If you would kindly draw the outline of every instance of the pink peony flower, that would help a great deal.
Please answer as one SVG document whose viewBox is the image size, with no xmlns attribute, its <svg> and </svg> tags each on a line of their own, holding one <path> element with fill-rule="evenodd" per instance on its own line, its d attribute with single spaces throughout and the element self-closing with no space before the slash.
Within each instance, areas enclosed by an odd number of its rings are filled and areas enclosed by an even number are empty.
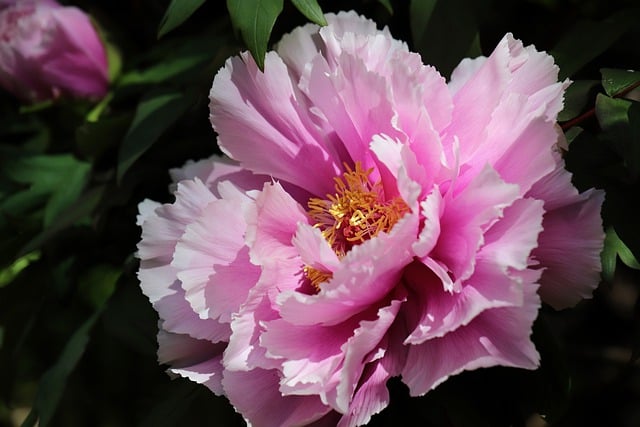
<svg viewBox="0 0 640 427">
<path fill-rule="evenodd" d="M 286 426 L 325 422 L 346 426 L 362 425 L 389 403 L 387 379 L 400 375 L 412 395 L 422 395 L 461 371 L 498 365 L 535 369 L 540 359 L 529 334 L 542 300 L 560 310 L 590 296 L 598 282 L 603 235 L 600 213 L 604 193 L 592 189 L 580 195 L 572 185 L 557 146 L 564 140 L 556 122 L 569 81 L 559 82 L 552 57 L 505 35 L 489 58 L 463 59 L 447 84 L 434 68 L 422 64 L 420 57 L 372 22 L 351 12 L 327 16 L 328 26 L 306 25 L 285 36 L 274 51 L 267 54 L 263 74 L 247 52 L 229 60 L 216 76 L 210 94 L 211 121 L 230 160 L 214 157 L 173 171 L 176 202 L 162 205 L 147 200 L 140 205 L 139 281 L 160 316 L 159 359 L 173 373 L 207 385 L 214 393 L 224 395 L 253 426 Z"/>
<path fill-rule="evenodd" d="M 26 101 L 39 101 L 58 98 L 63 95 L 88 98 L 99 98 L 105 95 L 109 84 L 107 59 L 105 49 L 88 16 L 75 7 L 64 7 L 53 0 L 1 0 L 0 5 L 0 86 Z"/>
</svg>

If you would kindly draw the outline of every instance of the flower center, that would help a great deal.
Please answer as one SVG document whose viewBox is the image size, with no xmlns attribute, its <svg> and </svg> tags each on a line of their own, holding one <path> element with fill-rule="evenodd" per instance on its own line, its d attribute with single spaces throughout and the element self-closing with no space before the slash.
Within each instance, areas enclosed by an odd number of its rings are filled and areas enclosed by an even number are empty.
<svg viewBox="0 0 640 427">
<path fill-rule="evenodd" d="M 308 201 L 308 214 L 315 222 L 314 227 L 319 228 L 325 238 L 339 258 L 343 258 L 352 247 L 374 237 L 381 232 L 389 232 L 398 221 L 409 209 L 405 202 L 399 197 L 395 197 L 389 200 L 385 200 L 383 186 L 379 181 L 372 184 L 369 178 L 374 168 L 363 170 L 360 162 L 356 162 L 354 170 L 345 165 L 347 170 L 342 177 L 334 177 L 336 194 L 327 194 L 326 199 L 312 198 Z M 332 277 L 331 273 L 306 266 L 303 271 L 314 287 L 319 290 L 319 285 Z"/>
</svg>

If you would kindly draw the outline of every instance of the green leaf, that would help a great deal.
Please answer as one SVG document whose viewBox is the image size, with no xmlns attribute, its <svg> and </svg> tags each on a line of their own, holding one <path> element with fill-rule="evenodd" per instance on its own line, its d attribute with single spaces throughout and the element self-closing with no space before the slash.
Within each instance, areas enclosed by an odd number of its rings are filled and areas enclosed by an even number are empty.
<svg viewBox="0 0 640 427">
<path fill-rule="evenodd" d="M 233 26 L 240 32 L 244 41 L 260 69 L 264 69 L 264 59 L 270 35 L 274 24 L 277 18 L 282 11 L 283 7 L 283 0 L 227 0 L 227 5 Z"/>
<path fill-rule="evenodd" d="M 576 117 L 584 110 L 587 105 L 593 90 L 596 88 L 599 82 L 596 80 L 580 80 L 572 82 L 565 93 L 564 108 L 558 115 L 558 121 L 567 121 Z"/>
<path fill-rule="evenodd" d="M 321 9 L 316 0 L 291 0 L 295 7 L 306 17 L 311 21 L 321 26 L 327 25 L 327 22 Z"/>
<path fill-rule="evenodd" d="M 195 52 L 182 56 L 165 60 L 143 71 L 134 70 L 122 76 L 119 82 L 121 86 L 136 84 L 154 84 L 161 83 L 197 67 L 209 60 L 212 55 L 208 52 Z"/>
<path fill-rule="evenodd" d="M 414 0 L 411 5 L 411 21 L 415 48 L 421 55 L 424 63 L 435 66 L 443 76 L 448 77 L 457 64 L 472 50 L 477 33 L 480 16 L 490 4 L 491 0 L 476 1 L 466 0 L 455 0 L 423 1 Z"/>
<path fill-rule="evenodd" d="M 22 256 L 25 254 L 35 250 L 40 247 L 59 232 L 75 224 L 79 221 L 89 216 L 96 207 L 102 198 L 105 187 L 95 187 L 85 193 L 62 211 L 60 213 L 59 219 L 54 222 L 51 226 L 47 227 L 39 234 L 33 238 L 24 246 L 19 251 L 18 256 Z"/>
<path fill-rule="evenodd" d="M 205 0 L 171 0 L 171 1 L 160 23 L 158 31 L 158 38 L 160 38 L 183 23 L 199 8 L 204 4 Z"/>
<path fill-rule="evenodd" d="M 123 138 L 127 131 L 132 119 L 133 112 L 125 114 L 108 116 L 94 122 L 87 122 L 80 126 L 76 130 L 76 144 L 80 153 L 84 156 L 94 159 L 98 157 L 111 148 L 115 147 Z"/>
<path fill-rule="evenodd" d="M 101 314 L 102 310 L 98 310 L 81 325 L 70 338 L 55 364 L 47 370 L 41 379 L 32 409 L 27 418 L 23 423 L 21 427 L 33 427 L 37 423 L 39 427 L 46 427 L 51 422 L 63 392 L 66 385 L 67 379 L 74 369 L 84 352 L 89 339 L 89 333 L 94 324 Z"/>
<path fill-rule="evenodd" d="M 603 131 L 607 132 L 616 130 L 624 126 L 628 123 L 628 111 L 631 106 L 631 102 L 627 100 L 608 97 L 602 94 L 598 94 L 596 101 L 596 114 L 599 124 Z"/>
<path fill-rule="evenodd" d="M 122 269 L 106 264 L 98 264 L 93 266 L 79 278 L 78 289 L 82 296 L 95 308 L 99 308 L 107 301 L 114 291 L 118 280 L 122 274 Z"/>
<path fill-rule="evenodd" d="M 152 146 L 165 130 L 178 120 L 191 104 L 192 99 L 183 92 L 172 90 L 157 90 L 149 93 L 139 103 L 133 120 L 123 140 L 118 156 L 117 177 L 119 183 L 125 173 L 140 156 Z"/>
<path fill-rule="evenodd" d="M 419 49 L 418 45 L 421 40 L 431 18 L 434 9 L 437 3 L 437 0 L 412 0 L 410 4 L 410 23 L 413 42 L 417 49 Z"/>
<path fill-rule="evenodd" d="M 600 22 L 584 21 L 579 22 L 570 29 L 550 52 L 560 69 L 559 74 L 560 80 L 571 76 L 592 60 L 605 51 L 637 22 L 638 14 L 632 10 L 622 10 Z"/>
<path fill-rule="evenodd" d="M 627 168 L 633 178 L 640 176 L 640 143 L 637 139 L 637 135 L 640 131 L 638 122 L 639 118 L 640 108 L 639 104 L 623 99 L 611 98 L 599 93 L 596 99 L 595 112 L 602 131 L 600 138 L 609 142 L 615 151 L 622 157 Z"/>
<path fill-rule="evenodd" d="M 40 251 L 34 251 L 23 256 L 19 258 L 10 265 L 2 270 L 0 270 L 0 288 L 1 288 L 12 282 L 14 278 L 18 277 L 18 274 L 32 263 L 40 258 Z"/>
<path fill-rule="evenodd" d="M 603 68 L 601 70 L 602 80 L 602 84 L 607 94 L 612 97 L 617 95 L 629 88 L 640 83 L 640 72 L 631 70 L 626 70 Z"/>
<path fill-rule="evenodd" d="M 225 60 L 229 53 L 236 50 L 232 42 L 232 37 L 225 34 L 220 34 L 220 29 L 215 28 L 195 36 L 168 39 L 158 44 L 143 57 L 139 58 L 140 64 L 144 64 L 143 68 L 139 66 L 122 75 L 118 82 L 118 86 L 165 84 L 170 80 L 180 83 L 193 84 L 193 76 L 207 71 L 206 67 L 211 67 L 211 73 L 217 69 L 215 62 Z M 207 73 L 206 80 L 210 79 L 211 74 Z M 215 21 L 214 26 L 220 26 Z"/>
<path fill-rule="evenodd" d="M 86 185 L 91 167 L 88 163 L 80 161 L 69 155 L 54 155 L 50 156 L 41 156 L 21 157 L 16 160 L 5 165 L 3 170 L 13 181 L 27 185 L 27 189 L 12 195 L 0 203 L 0 209 L 10 215 L 14 216 L 21 215 L 45 202 L 43 226 L 48 227 L 57 219 L 60 213 L 77 199 Z"/>
<path fill-rule="evenodd" d="M 620 239 L 613 227 L 608 227 L 606 231 L 606 235 L 604 243 L 604 248 L 601 256 L 602 262 L 602 274 L 605 279 L 610 282 L 613 280 L 615 274 L 617 258 L 619 257 L 624 264 L 633 269 L 640 270 L 640 264 L 633 254 L 629 247 Z"/>
<path fill-rule="evenodd" d="M 394 11 L 391 3 L 390 0 L 378 0 L 379 3 L 383 6 L 384 6 L 390 15 L 393 15 Z"/>
</svg>

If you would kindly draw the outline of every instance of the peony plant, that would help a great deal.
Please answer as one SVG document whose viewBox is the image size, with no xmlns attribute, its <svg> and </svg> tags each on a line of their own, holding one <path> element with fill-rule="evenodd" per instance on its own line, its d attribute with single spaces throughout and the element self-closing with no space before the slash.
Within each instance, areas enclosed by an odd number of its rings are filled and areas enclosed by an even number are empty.
<svg viewBox="0 0 640 427">
<path fill-rule="evenodd" d="M 351 12 L 326 15 L 327 27 L 308 24 L 283 37 L 275 51 L 267 53 L 262 73 L 248 52 L 229 59 L 215 77 L 210 94 L 210 118 L 226 157 L 211 157 L 172 171 L 175 202 L 163 205 L 147 200 L 141 203 L 138 221 L 143 233 L 138 248 L 140 285 L 159 314 L 158 358 L 175 375 L 186 377 L 226 397 L 252 426 L 334 425 L 347 426 L 363 425 L 390 403 L 386 381 L 399 375 L 414 396 L 423 395 L 460 371 L 499 365 L 535 370 L 541 360 L 529 335 L 542 301 L 560 310 L 589 297 L 599 281 L 603 234 L 600 210 L 604 195 L 600 190 L 576 191 L 562 160 L 564 137 L 556 122 L 569 81 L 560 81 L 552 57 L 506 34 L 489 57 L 462 60 L 448 81 L 372 21 Z"/>
<path fill-rule="evenodd" d="M 1 0 L 0 8 L 0 86 L 25 101 L 32 102 L 49 100 L 64 96 L 97 99 L 105 95 L 109 85 L 108 66 L 105 48 L 88 16 L 78 8 L 63 6 L 53 0 Z"/>
</svg>

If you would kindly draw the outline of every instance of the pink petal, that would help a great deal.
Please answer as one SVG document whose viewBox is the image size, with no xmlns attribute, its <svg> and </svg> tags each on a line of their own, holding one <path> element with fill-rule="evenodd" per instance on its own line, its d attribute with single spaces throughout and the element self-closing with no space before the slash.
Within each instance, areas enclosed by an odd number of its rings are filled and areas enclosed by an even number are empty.
<svg viewBox="0 0 640 427">
<path fill-rule="evenodd" d="M 417 234 L 417 216 L 409 213 L 396 224 L 389 234 L 381 233 L 374 238 L 354 247 L 342 260 L 339 268 L 333 272 L 333 278 L 321 285 L 321 291 L 313 296 L 292 291 L 282 292 L 277 301 L 281 317 L 291 323 L 298 325 L 312 325 L 316 324 L 331 325 L 339 323 L 383 299 L 397 284 L 403 268 L 409 263 L 412 257 L 411 245 Z"/>
<path fill-rule="evenodd" d="M 207 340 L 216 343 L 228 340 L 231 331 L 229 325 L 220 323 L 212 319 L 201 319 L 193 310 L 191 306 L 186 299 L 184 290 L 181 285 L 180 281 L 177 279 L 169 289 L 175 293 L 166 296 L 157 301 L 154 306 L 163 322 L 163 328 L 168 331 L 183 334 L 187 334 L 195 338 Z"/>
<path fill-rule="evenodd" d="M 262 192 L 257 196 L 254 207 L 248 215 L 246 240 L 251 249 L 250 253 L 252 262 L 257 265 L 266 264 L 275 259 L 285 259 L 298 256 L 297 249 L 292 245 L 292 240 L 297 230 L 298 222 L 307 223 L 308 219 L 305 211 L 283 188 L 278 182 L 265 185 Z"/>
<path fill-rule="evenodd" d="M 196 161 L 189 161 L 180 168 L 170 169 L 169 172 L 174 183 L 170 187 L 170 191 L 174 192 L 178 182 L 185 180 L 192 180 L 197 177 L 206 185 L 217 198 L 222 198 L 217 187 L 222 182 L 227 181 L 231 181 L 234 186 L 245 191 L 261 189 L 265 182 L 269 180 L 268 177 L 256 175 L 241 167 L 235 162 L 225 157 L 214 155 L 209 158 Z"/>
<path fill-rule="evenodd" d="M 520 94 L 526 99 L 527 111 L 540 110 L 545 120 L 553 121 L 562 107 L 562 92 L 566 84 L 557 83 L 558 68 L 553 63 L 553 58 L 544 53 L 538 52 L 532 47 L 523 48 L 522 43 L 507 34 L 498 45 L 490 57 L 481 64 L 465 65 L 461 78 L 467 80 L 462 87 L 454 83 L 454 89 L 458 89 L 454 96 L 454 109 L 451 123 L 446 131 L 448 144 L 453 142 L 453 137 L 457 136 L 460 142 L 460 151 L 462 163 L 474 163 L 476 154 L 492 143 L 488 136 L 487 125 L 491 122 L 497 107 L 509 96 Z M 549 140 L 548 147 L 552 145 L 556 140 Z M 476 72 L 470 77 L 471 69 Z M 498 123 L 504 123 L 501 119 Z"/>
<path fill-rule="evenodd" d="M 300 222 L 297 227 L 297 232 L 291 241 L 297 250 L 304 264 L 323 271 L 331 272 L 338 268 L 340 261 L 339 259 L 326 240 L 319 229 L 308 224 Z"/>
<path fill-rule="evenodd" d="M 600 256 L 604 243 L 604 235 L 600 213 L 604 197 L 604 192 L 592 189 L 579 195 L 570 182 L 570 174 L 565 173 L 561 163 L 558 168 L 561 172 L 555 172 L 547 179 L 535 186 L 529 194 L 533 197 L 545 197 L 545 208 L 550 207 L 543 220 L 544 231 L 540 235 L 538 248 L 534 249 L 533 256 L 544 267 L 539 291 L 543 301 L 558 309 L 574 306 L 583 298 L 591 298 L 593 291 L 600 281 L 601 262 Z"/>
<path fill-rule="evenodd" d="M 204 208 L 215 198 L 200 180 L 183 182 L 177 187 L 175 204 L 158 205 L 144 201 L 140 207 L 140 214 L 138 220 L 142 227 L 142 239 L 138 246 L 138 256 L 140 260 L 140 268 L 138 275 L 142 289 L 164 321 L 168 331 L 188 334 L 196 338 L 207 339 L 214 341 L 224 340 L 228 333 L 228 327 L 210 319 L 203 320 L 189 307 L 182 288 L 177 280 L 177 270 L 170 264 L 178 241 L 188 224 L 197 219 Z"/>
<path fill-rule="evenodd" d="M 302 266 L 299 259 L 288 259 L 282 260 L 274 259 L 263 266 L 259 281 L 250 291 L 246 300 L 233 317 L 231 325 L 232 333 L 224 357 L 225 366 L 229 369 L 236 370 L 249 370 L 256 367 L 267 368 L 280 367 L 280 362 L 267 357 L 265 348 L 259 342 L 261 336 L 264 332 L 266 323 L 279 317 L 275 300 L 281 292 L 292 291 L 300 287 L 302 280 Z"/>
<path fill-rule="evenodd" d="M 222 352 L 225 344 L 213 344 L 207 341 L 195 339 L 187 335 L 176 334 L 165 332 L 164 325 L 160 324 L 161 329 L 158 334 L 158 355 L 159 363 L 172 365 L 168 372 L 173 373 L 205 385 L 217 395 L 223 395 L 221 380 L 223 368 L 221 362 Z"/>
<path fill-rule="evenodd" d="M 444 210 L 444 203 L 439 188 L 435 187 L 420 204 L 421 208 L 421 214 L 424 219 L 424 224 L 417 241 L 413 245 L 413 251 L 417 257 L 422 258 L 426 256 L 432 251 L 436 244 L 440 235 L 441 227 L 439 222 Z"/>
<path fill-rule="evenodd" d="M 344 363 L 341 369 L 340 382 L 337 387 L 337 394 L 335 403 L 340 412 L 346 413 L 354 411 L 358 418 L 368 418 L 385 407 L 388 401 L 376 399 L 376 394 L 380 393 L 380 387 L 385 388 L 385 382 L 392 375 L 399 374 L 399 365 L 397 373 L 393 368 L 398 357 L 405 355 L 392 354 L 386 354 L 385 336 L 394 322 L 406 296 L 406 292 L 399 290 L 390 304 L 379 308 L 375 320 L 362 320 L 353 335 L 342 347 L 344 354 Z M 383 379 L 380 375 L 370 383 L 364 389 L 358 386 L 367 381 L 362 378 L 366 363 L 370 362 L 375 363 L 379 358 L 387 359 L 383 364 L 387 376 Z M 355 392 L 358 402 L 351 402 Z M 363 406 L 357 408 L 358 403 Z"/>
<path fill-rule="evenodd" d="M 266 54 L 264 72 L 260 71 L 254 61 L 248 53 L 229 59 L 224 67 L 216 74 L 210 94 L 210 118 L 214 128 L 218 132 L 220 145 L 224 152 L 247 169 L 255 173 L 269 175 L 295 184 L 314 194 L 323 195 L 332 190 L 332 180 L 339 172 L 343 159 L 325 143 L 326 136 L 315 122 L 316 118 L 309 113 L 307 102 L 292 82 L 285 64 L 274 52 Z"/>
<path fill-rule="evenodd" d="M 237 311 L 246 298 L 250 289 L 257 281 L 261 270 L 249 262 L 249 249 L 244 242 L 246 223 L 242 214 L 243 205 L 229 200 L 214 200 L 203 210 L 199 219 L 188 226 L 176 247 L 172 264 L 175 269 L 185 291 L 185 297 L 195 312 L 202 318 L 211 318 L 227 323 L 231 321 L 231 315 Z"/>
<path fill-rule="evenodd" d="M 278 371 L 256 369 L 248 372 L 225 371 L 223 382 L 224 389 L 229 399 L 238 412 L 242 414 L 251 425 L 270 427 L 281 427 L 305 425 L 319 419 L 330 411 L 330 408 L 324 405 L 317 396 L 282 396 L 279 390 L 279 380 Z"/>
<path fill-rule="evenodd" d="M 429 340 L 419 345 L 410 345 L 407 361 L 402 373 L 403 382 L 408 385 L 412 396 L 424 394 L 444 381 L 450 376 L 468 370 L 498 365 L 534 369 L 538 366 L 539 356 L 530 338 L 532 324 L 537 315 L 539 304 L 535 286 L 528 285 L 524 287 L 525 295 L 523 306 L 500 308 L 484 311 L 469 324 L 448 333 L 440 338 Z M 522 279 L 525 283 L 533 283 L 538 276 L 527 271 L 528 277 Z"/>
<path fill-rule="evenodd" d="M 505 183 L 493 169 L 487 165 L 477 177 L 463 190 L 457 195 L 447 199 L 445 209 L 440 220 L 440 235 L 431 257 L 441 262 L 448 267 L 455 280 L 464 280 L 472 273 L 476 253 L 483 241 L 483 232 L 500 217 L 504 208 L 510 205 L 519 196 L 519 189 L 517 185 Z"/>
<path fill-rule="evenodd" d="M 545 116 L 542 108 L 532 112 L 527 111 L 529 100 L 525 95 L 508 95 L 496 108 L 491 121 L 486 127 L 487 140 L 482 149 L 475 153 L 471 167 L 464 172 L 465 176 L 458 179 L 457 183 L 462 186 L 487 164 L 491 164 L 506 182 L 518 184 L 521 190 L 521 194 L 525 194 L 534 183 L 552 171 L 555 166 L 554 147 L 558 139 L 558 132 L 554 122 L 550 122 Z"/>
<path fill-rule="evenodd" d="M 340 64 L 333 70 L 325 59 L 319 56 L 314 59 L 301 82 L 301 89 L 307 95 L 317 111 L 334 131 L 346 149 L 351 159 L 360 161 L 365 169 L 373 166 L 369 148 L 369 144 L 374 135 L 382 133 L 392 136 L 399 134 L 392 126 L 393 111 L 389 101 L 387 82 L 383 77 L 367 69 L 365 64 L 360 58 L 346 55 L 335 58 Z"/>
<path fill-rule="evenodd" d="M 541 225 L 543 212 L 542 202 L 530 199 L 521 199 L 505 209 L 503 218 L 491 227 L 485 235 L 485 244 L 478 253 L 474 272 L 463 284 L 460 292 L 447 292 L 437 276 L 415 262 L 405 271 L 405 281 L 414 292 L 411 304 L 415 306 L 414 312 L 418 315 L 416 328 L 406 340 L 407 343 L 420 344 L 430 339 L 441 337 L 454 330 L 471 322 L 483 311 L 500 307 L 517 306 L 522 305 L 522 281 L 519 274 L 513 274 L 515 270 L 523 270 L 527 268 L 531 251 L 536 247 L 538 235 L 542 229 Z"/>
</svg>

